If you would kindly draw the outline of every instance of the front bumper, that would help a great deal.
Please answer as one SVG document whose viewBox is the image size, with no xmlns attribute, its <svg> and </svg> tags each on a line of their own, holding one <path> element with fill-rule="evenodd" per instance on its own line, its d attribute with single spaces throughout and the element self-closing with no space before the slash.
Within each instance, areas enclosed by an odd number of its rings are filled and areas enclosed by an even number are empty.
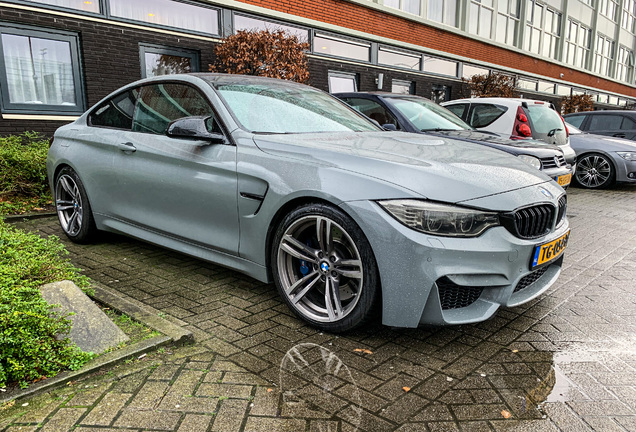
<svg viewBox="0 0 636 432">
<path fill-rule="evenodd" d="M 410 229 L 401 224 L 374 203 L 366 201 L 342 203 L 343 209 L 353 216 L 367 236 L 377 261 L 382 287 L 382 321 L 385 325 L 399 327 L 416 327 L 422 324 L 444 325 L 473 323 L 487 320 L 502 306 L 516 306 L 527 302 L 545 292 L 557 279 L 561 271 L 562 255 L 557 259 L 539 268 L 541 275 L 530 269 L 531 257 L 536 246 L 557 238 L 570 230 L 567 218 L 555 231 L 544 237 L 532 240 L 518 239 L 503 227 L 491 228 L 477 238 L 458 238 L 430 236 Z"/>
</svg>

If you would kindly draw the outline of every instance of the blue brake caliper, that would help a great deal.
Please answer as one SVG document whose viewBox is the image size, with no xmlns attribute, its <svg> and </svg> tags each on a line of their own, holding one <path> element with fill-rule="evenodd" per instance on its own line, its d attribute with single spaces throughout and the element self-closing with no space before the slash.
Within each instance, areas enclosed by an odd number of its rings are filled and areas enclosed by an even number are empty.
<svg viewBox="0 0 636 432">
<path fill-rule="evenodd" d="M 306 261 L 304 260 L 300 260 L 300 271 L 303 276 L 305 276 L 309 273 L 310 269 L 310 268 Z M 306 245 L 311 247 L 311 243 L 308 241 L 307 240 Z"/>
</svg>

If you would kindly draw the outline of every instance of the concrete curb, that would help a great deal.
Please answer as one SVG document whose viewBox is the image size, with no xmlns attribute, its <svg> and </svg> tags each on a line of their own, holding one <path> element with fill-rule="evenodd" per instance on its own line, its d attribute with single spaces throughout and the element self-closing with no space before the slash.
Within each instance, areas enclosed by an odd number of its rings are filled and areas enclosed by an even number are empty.
<svg viewBox="0 0 636 432">
<path fill-rule="evenodd" d="M 76 371 L 63 372 L 52 378 L 41 381 L 31 385 L 26 389 L 21 390 L 0 395 L 0 404 L 30 396 L 43 391 L 50 390 L 64 385 L 70 381 L 76 380 L 84 376 L 97 371 L 101 368 L 114 365 L 130 357 L 137 357 L 142 354 L 150 351 L 162 345 L 169 344 L 172 339 L 168 336 L 158 336 L 156 337 L 144 340 L 127 347 L 101 355 L 90 361 L 83 367 Z"/>
<path fill-rule="evenodd" d="M 90 361 L 80 369 L 76 371 L 63 372 L 54 377 L 33 384 L 26 389 L 4 393 L 0 393 L 0 404 L 30 396 L 43 391 L 48 391 L 92 373 L 104 367 L 112 366 L 128 358 L 137 357 L 160 346 L 170 344 L 183 344 L 193 341 L 193 333 L 182 328 L 158 316 L 159 311 L 121 294 L 116 294 L 93 281 L 94 293 L 91 297 L 113 309 L 125 314 L 163 334 L 163 335 L 141 341 L 130 346 L 104 354 Z"/>
<path fill-rule="evenodd" d="M 11 223 L 12 222 L 16 222 L 22 220 L 29 220 L 45 218 L 52 217 L 56 217 L 58 213 L 52 212 L 44 212 L 42 213 L 33 213 L 21 215 L 13 215 L 3 216 L 3 219 L 7 222 Z"/>
<path fill-rule="evenodd" d="M 161 333 L 166 335 L 176 344 L 184 344 L 194 341 L 193 333 L 160 317 L 160 311 L 131 298 L 120 293 L 116 293 L 111 290 L 93 282 L 92 286 L 94 290 L 93 298 L 98 301 L 112 308 L 121 312 Z"/>
</svg>

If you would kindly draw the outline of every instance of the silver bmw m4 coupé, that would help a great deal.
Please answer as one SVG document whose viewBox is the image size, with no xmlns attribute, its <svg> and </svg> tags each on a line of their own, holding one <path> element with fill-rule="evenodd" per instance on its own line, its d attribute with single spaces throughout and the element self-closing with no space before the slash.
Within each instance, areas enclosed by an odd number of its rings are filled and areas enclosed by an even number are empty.
<svg viewBox="0 0 636 432">
<path fill-rule="evenodd" d="M 243 272 L 261 281 L 274 282 L 283 299 L 299 318 L 325 331 L 345 332 L 377 316 L 387 326 L 414 327 L 424 323 L 437 325 L 471 323 L 489 319 L 500 306 L 522 305 L 547 290 L 559 276 L 569 235 L 565 191 L 542 172 L 515 157 L 495 149 L 450 138 L 386 131 L 330 95 L 311 87 L 280 80 L 235 75 L 193 74 L 156 77 L 138 81 L 112 93 L 74 122 L 57 130 L 46 164 L 61 227 L 74 242 L 89 242 L 98 230 L 121 233 Z"/>
</svg>

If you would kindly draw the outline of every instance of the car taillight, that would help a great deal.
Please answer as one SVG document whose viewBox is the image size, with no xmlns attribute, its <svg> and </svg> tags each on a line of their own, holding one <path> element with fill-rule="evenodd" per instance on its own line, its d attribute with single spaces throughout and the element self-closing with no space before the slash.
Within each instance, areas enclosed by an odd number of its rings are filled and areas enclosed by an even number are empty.
<svg viewBox="0 0 636 432">
<path fill-rule="evenodd" d="M 511 137 L 511 139 L 523 139 L 527 138 L 532 137 L 532 131 L 528 123 L 528 119 L 526 114 L 520 105 L 517 109 L 515 120 Z"/>
<path fill-rule="evenodd" d="M 566 138 L 569 137 L 569 130 L 563 117 L 560 114 L 560 117 L 564 125 L 565 130 L 566 134 Z"/>
</svg>

